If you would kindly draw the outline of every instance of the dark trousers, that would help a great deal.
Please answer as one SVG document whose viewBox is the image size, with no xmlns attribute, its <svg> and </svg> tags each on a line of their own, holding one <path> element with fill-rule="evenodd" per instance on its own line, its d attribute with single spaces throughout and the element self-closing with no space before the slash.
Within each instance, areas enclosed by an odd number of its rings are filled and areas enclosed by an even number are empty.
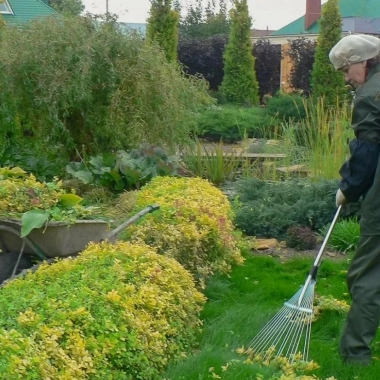
<svg viewBox="0 0 380 380">
<path fill-rule="evenodd" d="M 361 236 L 358 246 L 348 271 L 347 278 L 348 289 L 352 299 L 352 303 L 350 308 L 340 344 L 340 354 L 346 361 L 353 362 L 360 364 L 369 364 L 371 361 L 371 350 L 370 346 L 376 334 L 377 329 L 379 325 L 380 311 L 380 235 L 372 236 Z"/>
</svg>

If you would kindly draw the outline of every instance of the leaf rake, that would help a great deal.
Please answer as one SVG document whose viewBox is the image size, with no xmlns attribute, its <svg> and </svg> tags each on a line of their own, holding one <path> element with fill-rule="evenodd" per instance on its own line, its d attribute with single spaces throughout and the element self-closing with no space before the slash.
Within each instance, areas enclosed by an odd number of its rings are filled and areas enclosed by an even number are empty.
<svg viewBox="0 0 380 380">
<path fill-rule="evenodd" d="M 314 294 L 317 272 L 321 262 L 321 258 L 333 229 L 339 216 L 342 206 L 339 206 L 314 262 L 304 284 L 292 298 L 286 302 L 280 310 L 263 328 L 253 339 L 248 346 L 248 350 L 252 351 L 255 357 L 259 357 L 264 361 L 279 357 L 286 357 L 291 364 L 296 360 L 308 361 L 308 357 L 311 332 L 311 325 L 313 317 L 313 308 Z"/>
</svg>

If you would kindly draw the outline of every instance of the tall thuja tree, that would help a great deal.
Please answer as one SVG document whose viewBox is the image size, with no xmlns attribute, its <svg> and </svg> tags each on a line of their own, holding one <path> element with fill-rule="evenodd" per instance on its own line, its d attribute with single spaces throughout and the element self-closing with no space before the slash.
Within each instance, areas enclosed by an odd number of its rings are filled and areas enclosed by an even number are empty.
<svg viewBox="0 0 380 380">
<path fill-rule="evenodd" d="M 178 34 L 178 26 L 179 16 L 178 12 L 172 9 L 172 0 L 151 0 L 151 6 L 147 29 L 147 38 L 148 42 L 156 42 L 164 52 L 166 57 L 169 62 L 175 61 L 177 58 Z"/>
<path fill-rule="evenodd" d="M 321 97 L 325 97 L 325 104 L 330 105 L 336 105 L 337 99 L 344 98 L 347 94 L 343 74 L 335 69 L 329 60 L 329 53 L 332 48 L 341 38 L 341 32 L 342 24 L 341 17 L 338 5 L 338 0 L 328 0 L 328 2 L 324 5 L 319 23 L 320 29 L 315 56 L 311 80 L 312 93 L 315 98 Z"/>
<path fill-rule="evenodd" d="M 231 11 L 231 29 L 227 46 L 224 55 L 224 78 L 220 89 L 230 102 L 242 104 L 259 104 L 259 99 L 258 82 L 256 77 L 255 66 L 255 59 L 252 53 L 251 30 L 252 21 L 248 11 L 247 0 L 234 0 L 234 7 Z"/>
</svg>

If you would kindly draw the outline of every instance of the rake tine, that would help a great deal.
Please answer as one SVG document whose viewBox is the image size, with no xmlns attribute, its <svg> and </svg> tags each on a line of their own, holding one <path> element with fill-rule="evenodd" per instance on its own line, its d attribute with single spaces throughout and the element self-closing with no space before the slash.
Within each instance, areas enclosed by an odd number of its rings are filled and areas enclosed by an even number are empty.
<svg viewBox="0 0 380 380">
<path fill-rule="evenodd" d="M 311 269 L 305 283 L 293 296 L 289 301 L 285 302 L 283 307 L 278 312 L 249 343 L 248 348 L 252 350 L 255 355 L 261 355 L 264 361 L 271 358 L 274 354 L 275 358 L 282 356 L 286 357 L 292 364 L 295 360 L 297 354 L 302 354 L 302 361 L 307 361 L 309 350 L 311 334 L 311 327 L 313 315 L 313 305 L 317 271 L 320 265 L 321 257 L 339 215 L 342 206 L 339 206 L 329 229 Z"/>
</svg>

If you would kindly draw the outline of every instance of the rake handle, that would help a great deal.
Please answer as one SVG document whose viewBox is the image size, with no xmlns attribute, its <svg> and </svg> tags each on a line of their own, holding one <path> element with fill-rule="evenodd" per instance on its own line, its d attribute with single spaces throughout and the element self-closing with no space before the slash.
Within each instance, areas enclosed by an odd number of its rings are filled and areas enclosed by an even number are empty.
<svg viewBox="0 0 380 380">
<path fill-rule="evenodd" d="M 341 204 L 337 209 L 337 210 L 329 228 L 324 239 L 317 256 L 312 267 L 311 268 L 308 276 L 306 280 L 299 298 L 297 303 L 299 307 L 300 305 L 306 292 L 307 288 L 312 280 L 315 282 L 318 269 L 319 269 L 321 258 L 329 239 L 333 229 L 339 216 L 342 206 Z"/>
<path fill-rule="evenodd" d="M 312 278 L 315 279 L 318 268 L 320 264 L 321 258 L 329 239 L 335 225 L 340 213 L 342 206 L 341 204 L 337 209 L 337 210 L 330 226 L 328 230 L 318 253 L 314 262 L 313 266 L 310 271 L 310 275 L 312 275 Z"/>
</svg>

